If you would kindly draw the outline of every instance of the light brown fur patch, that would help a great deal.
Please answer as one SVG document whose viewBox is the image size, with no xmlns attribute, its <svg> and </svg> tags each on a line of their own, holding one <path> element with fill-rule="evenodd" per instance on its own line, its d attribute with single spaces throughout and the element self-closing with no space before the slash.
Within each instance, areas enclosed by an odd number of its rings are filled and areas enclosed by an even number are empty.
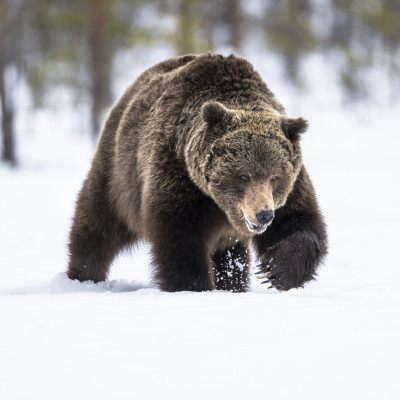
<svg viewBox="0 0 400 400">
<path fill-rule="evenodd" d="M 239 209 L 240 209 L 248 220 L 250 223 L 257 224 L 256 214 L 264 210 L 274 210 L 275 208 L 273 193 L 272 183 L 268 181 L 263 183 L 251 183 L 246 191 L 244 198 L 238 204 Z"/>
</svg>

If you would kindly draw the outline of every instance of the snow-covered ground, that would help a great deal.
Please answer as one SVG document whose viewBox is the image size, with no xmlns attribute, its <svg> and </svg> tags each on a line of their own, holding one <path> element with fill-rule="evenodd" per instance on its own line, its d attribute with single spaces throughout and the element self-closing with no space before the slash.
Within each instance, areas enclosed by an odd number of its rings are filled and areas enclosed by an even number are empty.
<svg viewBox="0 0 400 400">
<path fill-rule="evenodd" d="M 400 215 L 399 107 L 359 109 L 356 115 L 339 107 L 336 86 L 326 78 L 322 90 L 316 85 L 311 94 L 292 99 L 290 90 L 283 86 L 261 58 L 252 60 L 293 118 L 302 115 L 311 122 L 303 141 L 304 159 L 316 187 L 330 234 L 330 254 L 316 281 L 301 290 L 279 293 L 254 282 L 250 293 L 238 294 L 217 291 L 202 293 L 162 293 L 151 285 L 149 249 L 144 245 L 133 253 L 121 256 L 114 264 L 109 281 L 100 284 L 71 282 L 65 277 L 67 237 L 77 193 L 88 169 L 93 148 L 81 135 L 69 133 L 79 129 L 67 115 L 43 113 L 34 119 L 19 121 L 21 133 L 19 147 L 21 167 L 18 171 L 0 167 L 0 399 L 232 399 L 240 398 L 307 399 L 400 399 L 400 387 L 397 381 L 400 369 L 400 266 L 398 254 Z M 309 67 L 319 69 L 324 62 L 320 60 Z"/>
</svg>

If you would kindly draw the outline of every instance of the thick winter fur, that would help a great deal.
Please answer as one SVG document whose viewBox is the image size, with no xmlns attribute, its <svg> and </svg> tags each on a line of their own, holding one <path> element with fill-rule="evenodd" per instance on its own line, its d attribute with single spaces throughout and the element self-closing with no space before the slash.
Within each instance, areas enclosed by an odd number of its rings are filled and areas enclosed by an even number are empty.
<svg viewBox="0 0 400 400">
<path fill-rule="evenodd" d="M 118 252 L 142 239 L 151 242 L 155 282 L 165 291 L 222 289 L 236 291 L 246 291 L 249 281 L 249 243 L 253 244 L 261 263 L 261 274 L 280 291 L 297 287 L 314 278 L 317 267 L 326 253 L 326 231 L 311 182 L 302 163 L 299 138 L 308 126 L 306 120 L 287 118 L 284 109 L 248 61 L 238 57 L 206 54 L 201 56 L 189 55 L 164 61 L 144 72 L 114 106 L 104 127 L 90 171 L 78 198 L 69 244 L 70 255 L 68 275 L 71 279 L 101 281 L 106 278 L 111 263 Z"/>
</svg>

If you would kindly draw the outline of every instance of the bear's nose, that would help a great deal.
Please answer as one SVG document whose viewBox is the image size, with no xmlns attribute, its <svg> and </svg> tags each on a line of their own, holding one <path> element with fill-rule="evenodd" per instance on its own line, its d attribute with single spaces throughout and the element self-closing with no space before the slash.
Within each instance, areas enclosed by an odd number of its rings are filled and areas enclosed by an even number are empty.
<svg viewBox="0 0 400 400">
<path fill-rule="evenodd" d="M 274 218 L 274 211 L 272 210 L 264 210 L 256 214 L 256 218 L 259 223 L 263 225 L 266 224 L 270 223 Z"/>
</svg>

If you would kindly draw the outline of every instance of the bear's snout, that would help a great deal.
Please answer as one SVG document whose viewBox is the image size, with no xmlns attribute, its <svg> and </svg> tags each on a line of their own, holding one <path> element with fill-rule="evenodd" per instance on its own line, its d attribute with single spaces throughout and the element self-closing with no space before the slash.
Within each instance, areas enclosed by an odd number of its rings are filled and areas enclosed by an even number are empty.
<svg viewBox="0 0 400 400">
<path fill-rule="evenodd" d="M 253 223 L 248 219 L 243 211 L 242 210 L 247 227 L 248 228 L 250 232 L 258 234 L 262 233 L 267 229 L 269 225 L 272 221 L 274 217 L 274 213 L 273 210 L 263 211 L 255 215 L 258 223 Z"/>
<path fill-rule="evenodd" d="M 255 215 L 258 222 L 262 225 L 271 223 L 274 218 L 275 214 L 274 215 L 274 210 L 263 210 Z"/>
</svg>

